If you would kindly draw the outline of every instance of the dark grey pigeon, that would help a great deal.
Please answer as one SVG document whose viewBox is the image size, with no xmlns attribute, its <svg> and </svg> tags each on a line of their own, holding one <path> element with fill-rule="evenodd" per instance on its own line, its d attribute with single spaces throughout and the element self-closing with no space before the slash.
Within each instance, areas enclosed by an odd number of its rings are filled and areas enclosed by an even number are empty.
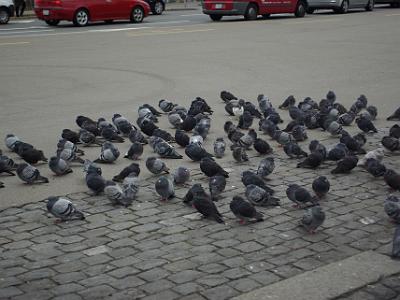
<svg viewBox="0 0 400 300">
<path fill-rule="evenodd" d="M 268 119 L 261 119 L 259 122 L 259 130 L 268 135 L 272 138 L 275 136 L 275 133 L 278 129 L 275 123 Z"/>
<path fill-rule="evenodd" d="M 49 168 L 57 175 L 65 175 L 73 172 L 69 165 L 66 161 L 61 158 L 54 156 L 50 158 L 49 163 Z"/>
<path fill-rule="evenodd" d="M 143 153 L 143 146 L 142 144 L 138 142 L 134 142 L 130 147 L 128 151 L 125 155 L 124 158 L 128 158 L 134 160 L 138 160 Z"/>
<path fill-rule="evenodd" d="M 400 150 L 400 140 L 394 137 L 388 136 L 384 136 L 381 141 L 382 145 L 387 149 L 392 152 L 399 150 Z"/>
<path fill-rule="evenodd" d="M 61 197 L 51 196 L 47 198 L 47 202 L 46 206 L 48 211 L 49 212 L 54 216 L 60 220 L 58 221 L 66 221 L 76 219 L 80 220 L 84 220 L 85 218 L 84 214 L 77 209 L 70 200 L 64 197 Z"/>
<path fill-rule="evenodd" d="M 224 223 L 222 216 L 218 210 L 215 204 L 212 200 L 210 196 L 202 189 L 198 188 L 194 189 L 192 188 L 191 190 L 193 194 L 192 200 L 192 204 L 195 209 L 206 218 L 208 218 L 214 220 L 219 223 Z"/>
<path fill-rule="evenodd" d="M 112 121 L 113 123 L 120 132 L 126 136 L 128 136 L 130 133 L 134 128 L 134 126 L 130 123 L 128 119 L 123 116 L 119 114 L 114 114 L 112 118 Z"/>
<path fill-rule="evenodd" d="M 258 175 L 264 178 L 271 174 L 274 170 L 275 169 L 275 165 L 274 158 L 272 157 L 268 157 L 263 159 L 262 159 L 259 164 L 257 170 L 257 175 Z"/>
<path fill-rule="evenodd" d="M 393 245 L 391 257 L 395 259 L 399 259 L 400 257 L 400 225 L 398 226 L 397 226 L 394 234 L 393 241 Z"/>
<path fill-rule="evenodd" d="M 96 136 L 91 132 L 88 131 L 84 129 L 80 129 L 79 132 L 79 139 L 80 141 L 84 146 L 99 145 L 101 146 L 102 144 L 101 142 L 97 140 Z"/>
<path fill-rule="evenodd" d="M 292 135 L 296 142 L 297 141 L 303 141 L 307 139 L 308 138 L 306 130 L 306 127 L 302 125 L 297 125 L 293 127 L 292 131 Z"/>
<path fill-rule="evenodd" d="M 294 96 L 292 95 L 291 95 L 287 97 L 279 107 L 281 109 L 288 109 L 289 107 L 293 107 L 295 104 L 296 100 Z"/>
<path fill-rule="evenodd" d="M 301 162 L 297 164 L 297 168 L 303 168 L 314 169 L 321 165 L 322 161 L 323 161 L 323 157 L 321 153 L 316 151 L 309 154 L 307 158 L 306 158 Z"/>
<path fill-rule="evenodd" d="M 289 184 L 288 188 L 286 190 L 286 194 L 288 198 L 288 199 L 294 203 L 293 206 L 297 207 L 299 206 L 299 202 L 296 200 L 295 193 L 299 188 L 302 188 L 297 184 Z"/>
<path fill-rule="evenodd" d="M 203 158 L 202 158 L 200 162 L 200 168 L 201 170 L 206 176 L 211 177 L 217 175 L 221 175 L 227 178 L 229 177 L 229 173 L 224 170 L 220 165 L 211 158 L 207 157 Z"/>
<path fill-rule="evenodd" d="M 240 138 L 237 143 L 238 143 L 238 145 L 243 147 L 248 150 L 249 149 L 250 149 L 257 137 L 257 134 L 254 129 L 250 129 L 247 133 L 240 137 Z"/>
<path fill-rule="evenodd" d="M 191 160 L 196 161 L 200 161 L 202 158 L 207 157 L 213 157 L 213 155 L 207 152 L 200 144 L 196 143 L 192 143 L 185 147 L 185 153 Z"/>
<path fill-rule="evenodd" d="M 189 114 L 183 121 L 181 125 L 180 124 L 180 129 L 185 131 L 188 132 L 192 131 L 194 127 L 195 127 L 197 122 L 195 118 L 193 116 L 189 116 Z"/>
<path fill-rule="evenodd" d="M 177 129 L 175 133 L 175 139 L 176 143 L 182 147 L 186 147 L 190 142 L 190 138 L 183 130 Z"/>
<path fill-rule="evenodd" d="M 68 140 L 63 138 L 62 140 L 61 138 L 57 144 L 57 148 L 60 149 L 70 149 L 72 150 L 79 155 L 83 155 L 85 154 L 83 150 L 79 149 L 74 143 Z"/>
<path fill-rule="evenodd" d="M 190 170 L 187 168 L 183 166 L 179 166 L 173 173 L 174 181 L 177 184 L 183 184 L 187 182 L 190 178 Z"/>
<path fill-rule="evenodd" d="M 375 177 L 383 177 L 386 172 L 386 168 L 384 164 L 377 160 L 372 158 L 368 158 L 365 164 L 365 168 L 369 173 Z"/>
<path fill-rule="evenodd" d="M 272 110 L 272 104 L 269 98 L 266 96 L 262 94 L 260 94 L 257 96 L 257 100 L 260 110 L 263 114 L 267 113 L 271 108 Z"/>
<path fill-rule="evenodd" d="M 273 197 L 267 192 L 262 188 L 256 185 L 252 184 L 246 186 L 246 191 L 245 193 L 246 197 L 253 205 L 266 207 L 269 206 L 279 206 L 281 201 L 277 198 Z"/>
<path fill-rule="evenodd" d="M 356 115 L 354 112 L 350 111 L 343 114 L 338 117 L 338 123 L 344 126 L 350 126 L 355 119 Z"/>
<path fill-rule="evenodd" d="M 400 137 L 400 126 L 399 124 L 395 124 L 390 128 L 389 132 L 389 136 L 391 136 L 391 137 L 399 139 Z"/>
<path fill-rule="evenodd" d="M 362 149 L 358 141 L 347 133 L 348 132 L 342 132 L 342 135 L 340 139 L 340 142 L 346 145 L 347 149 L 356 154 L 364 154 L 366 153 L 364 149 Z"/>
<path fill-rule="evenodd" d="M 175 196 L 174 186 L 173 182 L 169 177 L 165 176 L 160 176 L 162 177 L 159 177 L 155 184 L 155 189 L 157 193 L 161 196 L 161 201 L 165 201 Z"/>
<path fill-rule="evenodd" d="M 395 112 L 391 115 L 388 118 L 387 116 L 387 120 L 400 120 L 400 107 L 398 108 L 397 108 Z"/>
<path fill-rule="evenodd" d="M 334 101 L 335 103 L 336 97 L 336 93 L 335 95 L 334 91 L 330 91 L 332 90 L 328 91 L 327 95 L 326 96 L 327 100 L 333 104 Z"/>
<path fill-rule="evenodd" d="M 183 199 L 183 202 L 188 205 L 192 205 L 192 202 L 196 193 L 206 193 L 201 185 L 201 184 L 196 183 L 189 189 Z M 225 179 L 224 176 L 223 178 Z"/>
<path fill-rule="evenodd" d="M 157 128 L 153 130 L 152 136 L 162 137 L 161 138 L 168 142 L 172 142 L 174 141 L 174 137 L 168 132 L 162 129 L 158 128 Z"/>
<path fill-rule="evenodd" d="M 283 146 L 284 152 L 291 158 L 297 158 L 306 157 L 309 155 L 304 151 L 303 151 L 301 147 L 296 143 L 298 142 L 289 142 Z"/>
<path fill-rule="evenodd" d="M 295 202 L 301 207 L 302 207 L 308 203 L 311 203 L 312 205 L 316 204 L 318 199 L 314 197 L 312 197 L 310 193 L 306 188 L 302 187 L 297 187 L 299 188 L 295 189 L 294 194 Z"/>
<path fill-rule="evenodd" d="M 158 141 L 160 142 L 156 142 L 154 146 L 154 151 L 161 157 L 163 158 L 180 159 L 184 157 L 178 153 L 172 145 L 165 141 Z"/>
<path fill-rule="evenodd" d="M 67 140 L 75 144 L 77 144 L 81 143 L 79 139 L 79 133 L 69 129 L 63 129 L 62 132 L 61 136 L 62 138 Z"/>
<path fill-rule="evenodd" d="M 217 138 L 213 145 L 214 153 L 216 158 L 222 158 L 224 155 L 226 147 L 226 144 L 223 138 L 222 137 L 218 137 L 220 138 Z"/>
<path fill-rule="evenodd" d="M 142 144 L 148 144 L 147 138 L 142 134 L 140 130 L 135 127 L 131 130 L 131 131 L 128 136 L 129 139 L 132 143 L 137 142 L 141 143 Z"/>
<path fill-rule="evenodd" d="M 249 161 L 249 158 L 245 148 L 242 147 L 238 145 L 232 145 L 231 150 L 232 148 L 232 155 L 236 162 L 240 163 Z"/>
<path fill-rule="evenodd" d="M 26 162 L 30 164 L 35 164 L 39 162 L 40 161 L 47 162 L 48 160 L 44 155 L 43 151 L 32 148 L 34 149 L 27 149 L 21 153 L 20 152 L 20 157 Z"/>
<path fill-rule="evenodd" d="M 23 181 L 29 184 L 40 183 L 47 183 L 50 181 L 45 177 L 40 175 L 40 174 L 39 170 L 32 166 L 26 163 L 23 163 L 19 164 L 17 169 L 16 171 L 19 178 Z"/>
<path fill-rule="evenodd" d="M 220 94 L 220 98 L 226 103 L 232 100 L 236 100 L 237 99 L 233 94 L 228 91 L 223 90 Z"/>
<path fill-rule="evenodd" d="M 244 129 L 248 129 L 252 126 L 254 118 L 252 114 L 248 111 L 245 110 L 241 116 L 239 118 L 238 128 Z"/>
<path fill-rule="evenodd" d="M 95 194 L 93 195 L 97 195 L 103 192 L 105 187 L 106 181 L 102 176 L 102 170 L 94 164 L 92 164 L 88 167 L 87 171 L 86 178 L 85 177 L 87 187 Z"/>
<path fill-rule="evenodd" d="M 4 188 L 5 187 L 3 182 L 0 182 L 0 188 Z"/>
<path fill-rule="evenodd" d="M 320 176 L 314 180 L 312 184 L 312 188 L 317 196 L 320 198 L 324 197 L 329 191 L 330 189 L 330 183 L 326 177 L 324 176 Z"/>
<path fill-rule="evenodd" d="M 400 174 L 399 174 L 395 171 L 391 169 L 387 169 L 384 175 L 384 180 L 389 187 L 395 190 L 399 190 L 400 192 Z"/>
<path fill-rule="evenodd" d="M 238 196 L 234 196 L 230 204 L 230 208 L 233 214 L 238 218 L 240 223 L 243 224 L 253 219 L 258 222 L 263 221 L 263 215 L 255 209 L 253 205 L 243 199 L 242 197 Z"/>
<path fill-rule="evenodd" d="M 293 136 L 289 133 L 281 131 L 282 130 L 277 130 L 275 133 L 273 138 L 281 145 L 284 145 L 288 143 L 293 141 L 294 140 Z"/>
<path fill-rule="evenodd" d="M 357 166 L 358 160 L 357 156 L 347 156 L 337 162 L 337 164 L 336 168 L 331 171 L 332 174 L 347 173 L 348 173 Z"/>
<path fill-rule="evenodd" d="M 385 201 L 384 204 L 384 210 L 385 212 L 394 223 L 396 223 L 400 224 L 400 199 L 397 197 L 393 195 L 389 195 Z"/>
<path fill-rule="evenodd" d="M 221 193 L 225 190 L 226 184 L 226 180 L 224 176 L 218 175 L 216 175 L 209 178 L 209 188 L 212 200 L 216 202 L 218 198 Z"/>
<path fill-rule="evenodd" d="M 123 169 L 118 175 L 114 176 L 112 180 L 118 182 L 122 182 L 125 178 L 131 174 L 135 174 L 135 176 L 139 176 L 140 172 L 140 169 L 139 164 L 135 163 L 131 163 L 131 164 Z"/>
<path fill-rule="evenodd" d="M 171 124 L 173 128 L 180 128 L 180 126 L 183 122 L 183 120 L 179 113 L 174 112 L 170 112 L 168 115 L 168 120 L 170 124 Z"/>
<path fill-rule="evenodd" d="M 106 140 L 111 142 L 115 142 L 120 143 L 124 142 L 124 138 L 123 138 L 120 136 L 118 134 L 116 130 L 113 126 L 107 126 L 109 127 L 104 127 L 101 131 L 101 136 Z"/>
<path fill-rule="evenodd" d="M 75 151 L 71 149 L 66 148 L 64 149 L 58 149 L 57 152 L 57 156 L 63 160 L 69 163 L 76 162 L 82 164 L 84 163 L 84 160 L 78 156 L 76 152 Z"/>
<path fill-rule="evenodd" d="M 242 173 L 242 183 L 246 186 L 250 184 L 253 184 L 258 186 L 262 188 L 270 194 L 274 194 L 274 190 L 273 190 L 267 186 L 262 177 L 251 171 L 245 171 L 243 172 Z"/>
<path fill-rule="evenodd" d="M 168 173 L 169 173 L 169 169 L 166 165 L 162 160 L 155 157 L 148 157 L 146 161 L 146 166 L 148 170 L 152 173 L 157 175 L 163 173 L 163 172 Z"/>
<path fill-rule="evenodd" d="M 120 155 L 120 153 L 118 149 L 115 145 L 108 141 L 102 145 L 101 152 L 99 158 L 94 161 L 96 163 L 112 163 L 117 160 Z"/>
<path fill-rule="evenodd" d="M 371 120 L 368 120 L 367 118 L 360 116 L 362 117 L 358 117 L 356 120 L 357 125 L 363 132 L 368 133 L 372 131 L 372 132 L 376 133 L 378 132 Z"/>
<path fill-rule="evenodd" d="M 310 152 L 318 152 L 322 155 L 323 159 L 326 159 L 327 155 L 327 151 L 326 147 L 317 140 L 312 140 L 309 145 L 309 148 Z"/>
<path fill-rule="evenodd" d="M 325 214 L 322 209 L 319 205 L 317 205 L 307 209 L 304 214 L 301 221 L 301 224 L 305 229 L 307 231 L 310 233 L 314 234 L 317 228 L 322 225 L 325 219 Z"/>
<path fill-rule="evenodd" d="M 254 149 L 261 155 L 271 154 L 273 151 L 273 150 L 269 144 L 268 143 L 268 142 L 260 138 L 256 138 L 253 145 Z"/>
<path fill-rule="evenodd" d="M 12 176 L 16 176 L 15 175 L 12 171 L 16 170 L 18 166 L 12 159 L 4 155 L 0 155 L 0 174 L 2 173 L 6 173 Z"/>
<path fill-rule="evenodd" d="M 338 143 L 340 144 L 335 145 L 328 153 L 327 159 L 335 161 L 337 161 L 341 159 L 350 154 L 350 153 L 346 145 L 342 143 Z"/>
<path fill-rule="evenodd" d="M 375 120 L 377 116 L 378 112 L 377 107 L 371 105 L 367 107 L 366 110 L 369 114 L 371 116 L 371 120 Z"/>
</svg>

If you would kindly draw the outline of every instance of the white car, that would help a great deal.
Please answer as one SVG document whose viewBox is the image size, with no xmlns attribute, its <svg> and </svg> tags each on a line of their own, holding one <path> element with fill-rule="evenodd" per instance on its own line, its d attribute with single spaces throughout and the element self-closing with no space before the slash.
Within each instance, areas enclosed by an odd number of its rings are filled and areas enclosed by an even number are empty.
<svg viewBox="0 0 400 300">
<path fill-rule="evenodd" d="M 14 16 L 14 5 L 12 0 L 0 0 L 0 24 L 7 24 L 10 18 L 10 17 Z"/>
</svg>

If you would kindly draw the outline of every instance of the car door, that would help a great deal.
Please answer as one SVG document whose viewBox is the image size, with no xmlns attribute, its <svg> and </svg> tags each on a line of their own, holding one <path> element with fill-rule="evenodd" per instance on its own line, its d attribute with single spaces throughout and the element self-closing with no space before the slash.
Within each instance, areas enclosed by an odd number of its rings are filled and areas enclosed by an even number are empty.
<svg viewBox="0 0 400 300">
<path fill-rule="evenodd" d="M 83 6 L 88 8 L 89 9 L 90 19 L 93 21 L 100 20 L 104 20 L 107 18 L 108 8 L 107 10 L 108 6 L 107 0 L 86 0 L 81 4 L 85 4 Z"/>
<path fill-rule="evenodd" d="M 106 1 L 110 1 L 111 7 L 110 12 L 110 16 L 114 19 L 128 19 L 130 15 L 131 7 L 132 0 L 108 0 Z"/>
</svg>

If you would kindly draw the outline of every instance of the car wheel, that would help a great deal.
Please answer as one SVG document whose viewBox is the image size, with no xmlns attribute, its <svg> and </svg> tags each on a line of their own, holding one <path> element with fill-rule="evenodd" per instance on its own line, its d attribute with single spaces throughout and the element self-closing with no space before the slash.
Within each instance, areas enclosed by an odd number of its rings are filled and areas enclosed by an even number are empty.
<svg viewBox="0 0 400 300">
<path fill-rule="evenodd" d="M 306 12 L 306 8 L 304 3 L 301 1 L 299 1 L 297 5 L 295 13 L 295 17 L 300 18 L 304 17 Z"/>
<path fill-rule="evenodd" d="M 78 9 L 75 14 L 73 20 L 73 24 L 76 26 L 82 27 L 87 25 L 89 22 L 89 14 L 87 10 L 82 8 L 80 9 Z"/>
<path fill-rule="evenodd" d="M 107 24 L 112 24 L 114 20 L 105 20 L 104 22 Z"/>
<path fill-rule="evenodd" d="M 152 10 L 152 13 L 155 15 L 161 15 L 164 9 L 163 3 L 160 1 L 156 1 Z"/>
<path fill-rule="evenodd" d="M 343 1 L 340 8 L 333 11 L 337 12 L 335 13 L 345 14 L 347 13 L 349 8 L 349 4 L 347 0 L 343 0 Z"/>
<path fill-rule="evenodd" d="M 210 16 L 211 20 L 216 21 L 220 21 L 222 19 L 223 15 L 212 14 L 208 15 Z"/>
<path fill-rule="evenodd" d="M 367 11 L 373 11 L 374 7 L 374 0 L 369 0 L 369 1 L 366 6 L 365 9 Z"/>
<path fill-rule="evenodd" d="M 258 15 L 258 8 L 255 4 L 251 3 L 248 6 L 244 15 L 244 18 L 247 20 L 256 20 Z"/>
<path fill-rule="evenodd" d="M 0 24 L 7 24 L 9 22 L 10 16 L 10 15 L 7 9 L 3 8 L 0 8 Z"/>
<path fill-rule="evenodd" d="M 264 16 L 262 17 L 266 19 L 270 17 L 270 14 L 268 13 L 266 14 L 261 15 Z"/>
<path fill-rule="evenodd" d="M 47 20 L 45 21 L 47 25 L 52 26 L 57 26 L 60 22 L 60 20 Z"/>
<path fill-rule="evenodd" d="M 307 8 L 306 11 L 307 14 L 313 14 L 315 10 L 314 8 Z"/>
<path fill-rule="evenodd" d="M 141 23 L 143 21 L 144 17 L 144 11 L 141 7 L 137 6 L 133 8 L 131 14 L 131 18 L 130 18 L 133 23 Z"/>
</svg>

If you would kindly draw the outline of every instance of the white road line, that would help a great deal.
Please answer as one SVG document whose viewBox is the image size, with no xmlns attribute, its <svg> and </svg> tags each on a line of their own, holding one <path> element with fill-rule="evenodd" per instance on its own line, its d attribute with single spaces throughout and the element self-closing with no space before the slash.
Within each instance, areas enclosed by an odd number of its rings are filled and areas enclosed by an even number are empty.
<svg viewBox="0 0 400 300">
<path fill-rule="evenodd" d="M 9 24 L 13 24 L 18 23 L 23 24 L 32 23 L 36 21 L 33 19 L 29 19 L 27 20 L 14 20 L 10 22 L 9 23 Z"/>
<path fill-rule="evenodd" d="M 47 30 L 36 30 L 26 31 L 12 32 L 12 34 L 20 36 L 21 35 L 28 33 L 35 33 L 48 32 L 52 32 L 56 30 L 52 29 L 49 29 Z M 0 32 L 0 36 L 6 36 L 11 37 L 13 36 L 9 33 L 11 32 L 2 32 L 1 34 Z"/>
<path fill-rule="evenodd" d="M 122 28 L 106 29 L 102 29 L 88 30 L 80 32 L 78 33 L 90 32 L 114 32 L 125 31 L 134 30 L 150 28 L 152 27 L 130 27 L 128 28 Z M 79 32 L 75 32 L 77 33 Z"/>
<path fill-rule="evenodd" d="M 0 46 L 15 45 L 31 44 L 29 43 L 31 42 L 7 42 L 5 43 L 0 43 Z"/>
<path fill-rule="evenodd" d="M 204 16 L 206 15 L 202 13 L 200 14 L 192 14 L 180 15 L 181 17 L 196 16 L 200 16 L 204 15 Z"/>
<path fill-rule="evenodd" d="M 0 33 L 2 31 L 10 31 L 21 30 L 38 29 L 47 29 L 50 27 L 46 26 L 32 26 L 28 27 L 24 27 L 10 28 L 0 29 Z"/>
</svg>

